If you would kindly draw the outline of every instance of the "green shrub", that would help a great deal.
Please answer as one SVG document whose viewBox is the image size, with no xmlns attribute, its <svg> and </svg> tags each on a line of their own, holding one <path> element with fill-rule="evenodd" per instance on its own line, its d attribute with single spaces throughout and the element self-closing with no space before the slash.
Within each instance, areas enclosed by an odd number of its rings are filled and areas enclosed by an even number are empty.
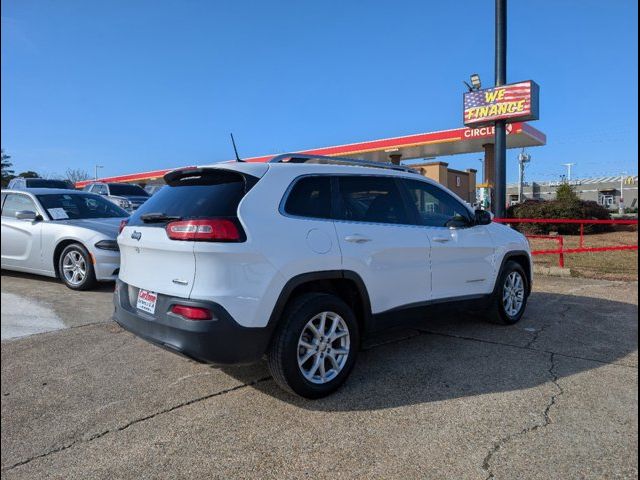
<svg viewBox="0 0 640 480">
<path fill-rule="evenodd" d="M 562 183 L 556 190 L 556 200 L 565 202 L 580 201 L 579 197 L 575 191 L 574 187 L 566 183 Z"/>
<path fill-rule="evenodd" d="M 507 218 L 556 219 L 611 219 L 609 210 L 595 202 L 582 200 L 567 195 L 558 200 L 544 201 L 529 200 L 517 205 L 511 206 L 507 211 Z M 514 224 L 515 228 L 525 234 L 548 234 L 553 231 L 563 235 L 569 235 L 580 234 L 580 224 L 551 224 L 547 223 L 537 224 L 524 224 Z M 611 225 L 601 225 L 586 224 L 584 228 L 585 234 L 604 232 L 613 230 Z"/>
</svg>

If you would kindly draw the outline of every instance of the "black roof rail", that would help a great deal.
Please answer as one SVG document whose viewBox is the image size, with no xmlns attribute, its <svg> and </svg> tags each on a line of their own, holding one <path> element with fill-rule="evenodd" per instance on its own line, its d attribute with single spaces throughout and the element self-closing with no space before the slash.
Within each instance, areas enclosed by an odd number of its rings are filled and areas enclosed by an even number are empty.
<svg viewBox="0 0 640 480">
<path fill-rule="evenodd" d="M 356 159 L 307 154 L 289 153 L 275 156 L 267 163 L 305 163 L 328 164 L 342 164 L 386 169 L 418 174 L 418 171 L 409 167 L 385 162 L 378 162 Z"/>
</svg>

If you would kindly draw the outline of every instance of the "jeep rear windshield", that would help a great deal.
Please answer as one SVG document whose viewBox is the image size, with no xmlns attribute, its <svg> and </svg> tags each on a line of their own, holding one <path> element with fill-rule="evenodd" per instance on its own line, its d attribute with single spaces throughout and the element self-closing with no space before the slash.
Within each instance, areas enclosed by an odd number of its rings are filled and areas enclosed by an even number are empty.
<svg viewBox="0 0 640 480">
<path fill-rule="evenodd" d="M 182 178 L 172 177 L 167 186 L 161 189 L 141 206 L 130 218 L 128 225 L 133 226 L 162 226 L 167 222 L 149 222 L 148 217 L 166 217 L 167 221 L 177 219 L 186 219 L 236 217 L 239 203 L 252 186 L 259 180 L 255 176 L 219 169 L 210 169 L 205 172 L 200 171 L 197 175 L 183 175 Z M 147 221 L 142 220 L 146 215 Z"/>
</svg>

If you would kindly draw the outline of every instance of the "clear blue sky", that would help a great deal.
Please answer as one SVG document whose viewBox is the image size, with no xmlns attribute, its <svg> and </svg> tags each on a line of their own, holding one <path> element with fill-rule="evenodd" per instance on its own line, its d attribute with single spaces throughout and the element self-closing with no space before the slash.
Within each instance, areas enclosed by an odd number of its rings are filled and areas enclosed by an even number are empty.
<svg viewBox="0 0 640 480">
<path fill-rule="evenodd" d="M 69 167 L 92 171 L 95 163 L 103 165 L 102 176 L 224 160 L 233 157 L 227 134 L 233 130 L 243 157 L 460 127 L 462 82 L 472 72 L 480 73 L 485 84 L 493 83 L 493 0 L 351 2 L 327 0 L 320 2 L 171 0 L 2 0 L 2 148 L 12 156 L 16 171 L 34 170 L 50 174 L 63 172 Z M 541 86 L 541 119 L 533 124 L 548 135 L 548 146 L 529 150 L 534 159 L 527 178 L 542 180 L 559 177 L 564 162 L 576 162 L 576 176 L 637 172 L 638 135 L 638 3 L 631 0 L 559 0 L 509 1 L 508 81 L 535 79 Z M 478 155 L 447 157 L 452 166 L 479 168 Z M 508 152 L 508 179 L 516 178 L 516 150 Z"/>
</svg>

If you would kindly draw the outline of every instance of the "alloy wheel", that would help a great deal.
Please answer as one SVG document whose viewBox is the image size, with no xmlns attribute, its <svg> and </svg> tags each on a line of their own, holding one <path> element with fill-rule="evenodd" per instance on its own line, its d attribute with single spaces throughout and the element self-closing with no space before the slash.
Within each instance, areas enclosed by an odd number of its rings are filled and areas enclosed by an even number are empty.
<svg viewBox="0 0 640 480">
<path fill-rule="evenodd" d="M 331 381 L 337 377 L 344 367 L 349 357 L 350 345 L 350 334 L 345 320 L 335 312 L 326 311 L 316 315 L 308 321 L 302 331 L 298 341 L 297 358 L 300 371 L 307 380 L 315 384 L 324 384 Z"/>
<path fill-rule="evenodd" d="M 86 262 L 82 254 L 76 250 L 72 250 L 65 255 L 62 262 L 63 275 L 68 283 L 75 286 L 82 284 L 87 274 L 87 267 Z"/>
</svg>

